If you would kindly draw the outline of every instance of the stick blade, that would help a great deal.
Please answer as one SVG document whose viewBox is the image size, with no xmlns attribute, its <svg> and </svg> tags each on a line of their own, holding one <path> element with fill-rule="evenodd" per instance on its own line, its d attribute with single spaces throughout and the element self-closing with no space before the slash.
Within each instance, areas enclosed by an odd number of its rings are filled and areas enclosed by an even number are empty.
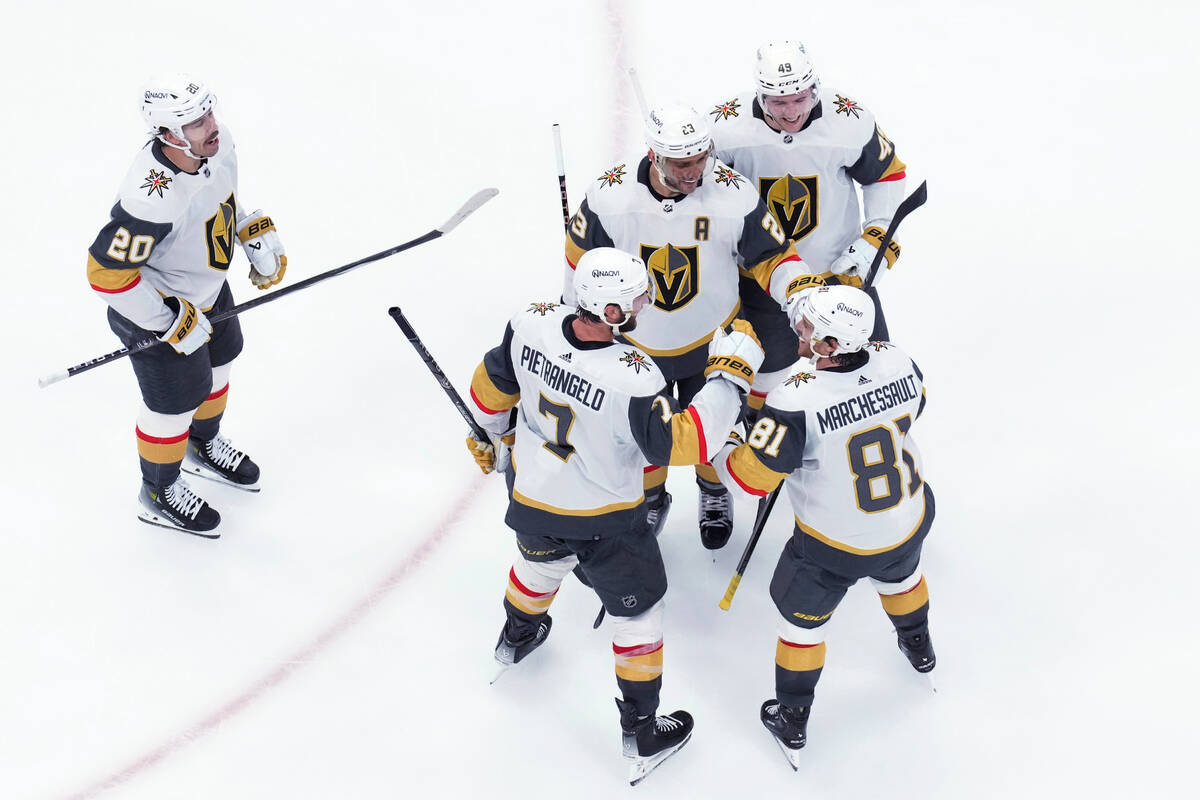
<svg viewBox="0 0 1200 800">
<path fill-rule="evenodd" d="M 497 188 L 486 188 L 476 193 L 444 223 L 436 229 L 442 234 L 448 233 L 481 206 L 499 193 Z"/>
</svg>

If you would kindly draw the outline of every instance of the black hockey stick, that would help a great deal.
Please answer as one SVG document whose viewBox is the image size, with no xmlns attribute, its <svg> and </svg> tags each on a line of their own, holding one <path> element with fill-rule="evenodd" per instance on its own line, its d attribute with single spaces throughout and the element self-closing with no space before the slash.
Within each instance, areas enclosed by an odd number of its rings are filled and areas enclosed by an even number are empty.
<svg viewBox="0 0 1200 800">
<path fill-rule="evenodd" d="M 864 291 L 871 287 L 880 264 L 899 224 L 906 216 L 926 202 L 927 198 L 927 182 L 923 180 L 921 184 L 907 197 L 900 203 L 882 239 L 862 285 Z"/>
<path fill-rule="evenodd" d="M 478 192 L 459 208 L 445 223 L 421 236 L 402 244 L 351 263 L 324 272 L 294 284 L 238 305 L 225 311 L 207 317 L 210 322 L 215 324 L 238 315 L 255 307 L 271 302 L 325 280 L 345 273 L 355 268 L 390 256 L 438 238 L 449 232 L 482 205 L 498 193 L 498 189 L 488 188 Z M 121 349 L 37 379 L 39 387 L 44 387 L 113 361 L 163 343 L 156 337 L 148 337 L 134 343 L 133 347 Z"/>
<path fill-rule="evenodd" d="M 556 159 L 563 217 L 564 221 L 564 227 L 570 224 L 570 217 L 566 185 L 565 180 L 565 164 L 561 139 L 560 127 L 558 123 L 554 123 L 552 127 L 555 147 Z"/>
<path fill-rule="evenodd" d="M 491 441 L 489 434 L 477 423 L 463 400 L 405 316 L 399 307 L 392 306 L 388 311 L 402 331 L 436 379 L 460 414 L 467 423 L 477 441 L 484 442 Z"/>
<path fill-rule="evenodd" d="M 779 494 L 783 487 L 783 482 L 760 500 L 756 517 L 751 535 L 728 586 L 727 590 L 719 605 L 722 610 L 729 610 L 734 595 L 746 570 L 747 566 Z"/>
</svg>

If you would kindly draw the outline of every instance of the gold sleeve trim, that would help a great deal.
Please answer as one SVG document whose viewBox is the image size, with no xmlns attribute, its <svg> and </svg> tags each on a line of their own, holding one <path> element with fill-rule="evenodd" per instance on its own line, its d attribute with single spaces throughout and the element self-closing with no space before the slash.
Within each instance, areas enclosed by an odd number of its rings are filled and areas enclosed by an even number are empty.
<svg viewBox="0 0 1200 800">
<path fill-rule="evenodd" d="M 471 383 L 471 391 L 477 402 L 483 405 L 487 411 L 496 412 L 512 409 L 518 403 L 520 398 L 519 394 L 506 394 L 497 388 L 489 376 L 482 361 L 477 367 L 473 375 Z"/>
<path fill-rule="evenodd" d="M 798 254 L 793 243 L 789 242 L 787 248 L 779 254 L 770 257 L 746 269 L 741 270 L 741 273 L 755 280 L 765 291 L 769 293 L 772 274 L 781 263 L 788 260 L 799 261 Z"/>
</svg>

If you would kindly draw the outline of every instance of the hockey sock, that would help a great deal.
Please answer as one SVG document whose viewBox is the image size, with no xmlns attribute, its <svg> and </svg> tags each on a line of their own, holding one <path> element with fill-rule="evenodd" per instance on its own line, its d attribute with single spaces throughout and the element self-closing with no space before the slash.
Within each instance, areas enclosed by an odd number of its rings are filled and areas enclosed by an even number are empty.
<svg viewBox="0 0 1200 800">
<path fill-rule="evenodd" d="M 927 584 L 923 575 L 915 586 L 899 594 L 879 594 L 882 606 L 898 631 L 913 632 L 923 632 L 928 626 L 929 596 Z"/>
<path fill-rule="evenodd" d="M 186 453 L 188 434 L 187 427 L 191 414 L 165 414 L 152 411 L 143 404 L 137 419 L 136 434 L 137 447 L 143 482 L 151 486 L 164 488 L 174 483 L 180 472 L 180 466 Z"/>
<path fill-rule="evenodd" d="M 522 627 L 529 625 L 536 629 L 537 622 L 547 611 L 557 593 L 562 578 L 552 582 L 553 588 L 545 587 L 532 587 L 528 585 L 539 582 L 530 578 L 537 578 L 537 574 L 524 576 L 524 581 L 518 577 L 515 564 L 510 570 L 504 605 L 511 623 Z M 548 591 L 538 591 L 539 588 L 548 588 Z"/>
<path fill-rule="evenodd" d="M 225 383 L 218 389 L 211 393 L 196 411 L 193 416 L 190 428 L 190 435 L 203 441 L 208 441 L 214 438 L 218 433 L 221 419 L 227 404 L 229 384 Z"/>
<path fill-rule="evenodd" d="M 778 700 L 785 705 L 793 707 L 806 707 L 811 705 L 814 697 L 815 687 L 819 679 L 825 660 L 826 646 L 824 642 L 806 645 L 793 643 L 780 638 L 777 643 L 776 662 L 776 695 Z"/>
<path fill-rule="evenodd" d="M 665 483 L 667 479 L 668 471 L 666 467 L 652 465 L 644 468 L 643 488 L 647 501 L 651 503 L 656 499 L 662 495 L 665 490 Z"/>
</svg>

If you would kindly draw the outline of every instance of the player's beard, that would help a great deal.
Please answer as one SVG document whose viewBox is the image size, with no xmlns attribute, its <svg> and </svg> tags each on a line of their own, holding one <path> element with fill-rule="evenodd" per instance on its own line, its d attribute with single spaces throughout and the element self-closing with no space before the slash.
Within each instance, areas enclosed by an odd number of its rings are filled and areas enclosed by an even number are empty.
<svg viewBox="0 0 1200 800">
<path fill-rule="evenodd" d="M 623 334 L 635 330 L 637 325 L 637 315 L 630 315 L 628 319 L 618 327 L 618 331 Z"/>
</svg>

